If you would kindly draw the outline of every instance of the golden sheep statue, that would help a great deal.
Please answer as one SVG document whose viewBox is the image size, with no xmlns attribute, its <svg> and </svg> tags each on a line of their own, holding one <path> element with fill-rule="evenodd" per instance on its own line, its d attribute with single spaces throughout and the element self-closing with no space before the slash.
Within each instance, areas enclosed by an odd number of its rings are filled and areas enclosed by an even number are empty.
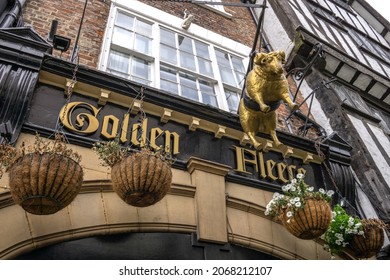
<svg viewBox="0 0 390 280">
<path fill-rule="evenodd" d="M 282 145 L 276 134 L 276 129 L 277 119 L 276 110 L 279 106 L 281 101 L 287 103 L 291 110 L 296 110 L 298 105 L 291 100 L 287 80 L 284 74 L 282 65 L 285 63 L 285 51 L 276 51 L 268 53 L 257 53 L 254 58 L 254 67 L 248 74 L 246 81 L 246 89 L 244 97 L 240 100 L 239 111 L 240 122 L 243 129 L 250 139 L 256 149 L 261 149 L 261 144 L 256 140 L 255 135 L 260 132 L 270 135 L 276 146 Z"/>
</svg>

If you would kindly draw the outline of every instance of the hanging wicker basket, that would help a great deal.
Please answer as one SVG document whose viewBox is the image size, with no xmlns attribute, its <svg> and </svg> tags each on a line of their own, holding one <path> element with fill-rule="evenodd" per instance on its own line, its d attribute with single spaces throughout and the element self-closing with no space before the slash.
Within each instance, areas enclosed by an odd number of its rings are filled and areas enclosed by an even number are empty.
<svg viewBox="0 0 390 280">
<path fill-rule="evenodd" d="M 364 234 L 362 235 L 354 235 L 354 236 L 349 245 L 349 247 L 356 258 L 370 258 L 376 255 L 382 247 L 384 243 L 384 235 L 383 226 L 382 222 L 376 219 L 364 219 L 360 221 L 362 222 Z"/>
<path fill-rule="evenodd" d="M 46 152 L 44 153 L 29 153 L 18 159 L 9 169 L 10 179 L 10 190 L 15 203 L 19 204 L 26 211 L 33 214 L 42 215 L 52 214 L 62 209 L 71 203 L 78 193 L 82 184 L 83 178 L 83 171 L 80 165 L 72 159 L 63 155 Z"/>
<path fill-rule="evenodd" d="M 280 219 L 284 227 L 292 234 L 297 237 L 301 239 L 314 239 L 321 236 L 327 229 L 331 221 L 331 209 L 329 203 L 322 199 L 318 199 L 310 198 L 305 201 L 305 204 L 303 208 L 298 210 L 291 218 L 287 217 L 287 210 L 281 215 Z"/>
<path fill-rule="evenodd" d="M 166 195 L 170 188 L 172 180 L 172 174 L 170 165 L 159 157 L 152 154 L 146 150 L 142 150 L 141 152 L 133 154 L 125 158 L 113 166 L 111 172 L 113 189 L 118 194 L 120 198 L 128 204 L 139 207 L 144 207 L 152 205 L 158 202 Z"/>
</svg>

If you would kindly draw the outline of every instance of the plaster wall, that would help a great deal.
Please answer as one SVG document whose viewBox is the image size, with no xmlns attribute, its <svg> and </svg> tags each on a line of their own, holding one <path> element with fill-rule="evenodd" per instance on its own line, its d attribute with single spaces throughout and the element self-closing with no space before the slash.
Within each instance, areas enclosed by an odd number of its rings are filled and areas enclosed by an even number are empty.
<svg viewBox="0 0 390 280">
<path fill-rule="evenodd" d="M 370 153 L 370 154 L 384 179 L 387 185 L 390 186 L 390 172 L 389 174 L 390 167 L 371 135 L 361 120 L 351 115 L 348 115 L 353 124 L 358 132 L 358 133 L 364 144 Z M 377 135 L 380 137 L 380 134 Z M 378 133 L 378 131 L 375 132 Z"/>
</svg>

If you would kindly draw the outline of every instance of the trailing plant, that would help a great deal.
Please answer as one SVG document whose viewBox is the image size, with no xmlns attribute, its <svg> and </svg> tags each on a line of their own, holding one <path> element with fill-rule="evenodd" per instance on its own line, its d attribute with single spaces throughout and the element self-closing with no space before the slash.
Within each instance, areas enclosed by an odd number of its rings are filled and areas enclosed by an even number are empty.
<svg viewBox="0 0 390 280">
<path fill-rule="evenodd" d="M 121 145 L 120 141 L 118 137 L 114 138 L 116 139 L 110 141 L 96 142 L 93 146 L 93 150 L 98 156 L 101 161 L 103 166 L 109 166 L 111 167 L 133 153 L 145 153 L 159 158 L 170 165 L 174 162 L 174 160 L 170 152 L 165 150 L 160 147 L 160 148 L 156 150 L 151 148 L 150 146 L 146 145 L 142 147 L 140 151 L 134 150 L 128 147 Z"/>
<path fill-rule="evenodd" d="M 46 141 L 41 138 L 38 133 L 36 133 L 33 144 L 27 144 L 23 141 L 19 149 L 7 143 L 0 144 L 0 158 L 1 164 L 0 173 L 0 177 L 11 168 L 14 163 L 27 154 L 36 153 L 41 155 L 45 153 L 52 154 L 56 154 L 68 157 L 78 163 L 81 161 L 81 156 L 76 152 L 69 148 L 66 143 L 65 138 L 62 134 L 56 132 L 55 136 L 54 141 Z"/>
<path fill-rule="evenodd" d="M 332 190 L 326 191 L 321 188 L 317 191 L 314 191 L 314 187 L 307 185 L 304 181 L 304 174 L 298 173 L 296 178 L 292 179 L 290 183 L 282 187 L 283 194 L 276 192 L 271 200 L 266 207 L 265 214 L 275 218 L 278 218 L 285 213 L 288 218 L 287 223 L 294 216 L 297 211 L 304 208 L 306 200 L 311 198 L 317 200 L 324 200 L 329 203 L 334 192 Z"/>
<path fill-rule="evenodd" d="M 359 218 L 350 216 L 346 212 L 341 206 L 337 204 L 334 208 L 332 212 L 332 218 L 331 223 L 328 229 L 321 238 L 324 240 L 324 249 L 330 252 L 332 255 L 340 253 L 351 241 L 354 235 L 362 235 L 364 234 L 362 221 Z"/>
<path fill-rule="evenodd" d="M 110 141 L 98 142 L 94 143 L 92 150 L 98 155 L 100 160 L 101 160 L 103 166 L 108 166 L 112 167 L 113 166 L 120 161 L 130 154 L 130 150 L 131 151 L 129 147 L 125 147 L 120 144 L 119 139 L 117 136 L 114 140 Z"/>
</svg>

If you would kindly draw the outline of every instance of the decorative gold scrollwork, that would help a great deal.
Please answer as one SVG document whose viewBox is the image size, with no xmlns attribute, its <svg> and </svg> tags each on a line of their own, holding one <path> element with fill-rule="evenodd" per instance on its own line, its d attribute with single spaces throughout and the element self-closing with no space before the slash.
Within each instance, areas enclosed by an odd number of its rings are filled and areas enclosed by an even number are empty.
<svg viewBox="0 0 390 280">
<path fill-rule="evenodd" d="M 99 122 L 97 116 L 100 110 L 93 106 L 87 103 L 83 102 L 71 102 L 66 106 L 64 106 L 61 110 L 59 114 L 61 123 L 68 129 L 75 132 L 85 134 L 91 134 L 97 131 L 99 127 Z M 75 110 L 81 108 L 86 109 L 92 113 L 81 112 L 74 117 Z M 75 123 L 72 122 L 75 117 Z"/>
</svg>

